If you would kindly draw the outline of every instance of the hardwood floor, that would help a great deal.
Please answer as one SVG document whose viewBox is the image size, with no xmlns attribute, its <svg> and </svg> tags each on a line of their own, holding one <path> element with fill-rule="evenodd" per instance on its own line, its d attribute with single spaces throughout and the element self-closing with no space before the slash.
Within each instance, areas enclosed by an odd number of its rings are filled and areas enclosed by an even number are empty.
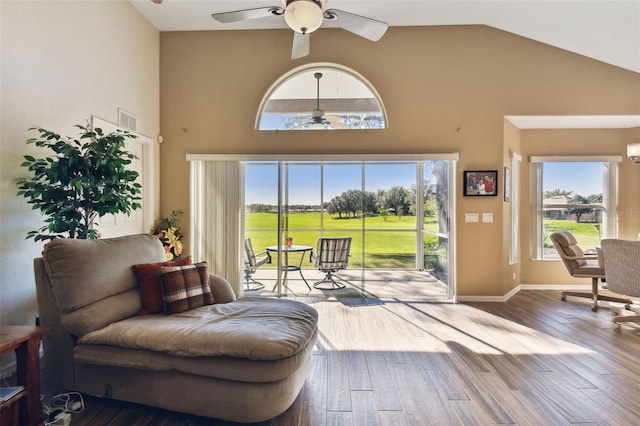
<svg viewBox="0 0 640 426">
<path fill-rule="evenodd" d="M 640 327 L 632 325 L 614 329 L 609 309 L 604 308 L 592 313 L 586 300 L 572 299 L 562 302 L 558 291 L 522 291 L 506 303 L 454 303 L 394 299 L 338 298 L 331 300 L 316 297 L 300 298 L 316 307 L 321 315 L 319 341 L 314 353 L 312 372 L 296 402 L 284 414 L 259 425 L 364 425 L 479 425 L 494 424 L 549 425 L 578 424 L 637 425 L 640 417 Z M 72 417 L 72 425 L 224 425 L 230 423 L 111 400 L 87 397 L 85 411 Z"/>
</svg>

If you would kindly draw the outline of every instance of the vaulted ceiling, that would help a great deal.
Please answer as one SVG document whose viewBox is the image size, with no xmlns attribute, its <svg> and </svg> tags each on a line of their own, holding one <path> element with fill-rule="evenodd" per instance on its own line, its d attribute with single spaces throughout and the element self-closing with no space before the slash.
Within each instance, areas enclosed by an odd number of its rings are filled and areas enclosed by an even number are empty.
<svg viewBox="0 0 640 426">
<path fill-rule="evenodd" d="M 392 26 L 476 25 L 482 24 L 506 31 L 640 73 L 640 0 L 399 0 L 325 0 L 324 9 L 333 8 L 383 21 Z M 214 21 L 210 14 L 237 10 L 271 6 L 284 6 L 284 0 L 232 0 L 130 0 L 141 13 L 160 31 L 173 31 L 287 28 L 281 17 L 270 17 L 230 24 L 221 24 Z"/>
</svg>

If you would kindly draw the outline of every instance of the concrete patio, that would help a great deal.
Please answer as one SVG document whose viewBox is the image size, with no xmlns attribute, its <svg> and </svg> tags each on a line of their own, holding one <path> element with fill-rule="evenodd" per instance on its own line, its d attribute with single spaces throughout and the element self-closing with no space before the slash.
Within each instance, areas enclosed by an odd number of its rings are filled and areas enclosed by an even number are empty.
<svg viewBox="0 0 640 426">
<path fill-rule="evenodd" d="M 289 271 L 282 290 L 283 296 L 346 297 L 375 297 L 392 298 L 397 297 L 435 301 L 447 300 L 447 289 L 445 285 L 434 277 L 428 272 L 411 270 L 393 269 L 349 269 L 340 271 L 334 275 L 347 285 L 344 289 L 324 290 L 314 288 L 313 284 L 323 278 L 324 274 L 310 266 L 311 267 L 303 267 L 301 271 Z M 246 295 L 276 296 L 277 269 L 272 266 L 259 268 L 253 276 L 255 280 L 264 284 L 264 289 L 249 291 L 244 290 Z M 311 290 L 307 286 L 302 277 L 306 278 Z"/>
</svg>

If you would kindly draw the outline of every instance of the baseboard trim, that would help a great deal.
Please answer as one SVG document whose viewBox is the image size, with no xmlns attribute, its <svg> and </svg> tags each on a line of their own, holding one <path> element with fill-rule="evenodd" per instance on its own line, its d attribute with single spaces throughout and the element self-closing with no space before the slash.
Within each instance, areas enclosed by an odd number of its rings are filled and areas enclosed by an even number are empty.
<svg viewBox="0 0 640 426">
<path fill-rule="evenodd" d="M 521 291 L 532 290 L 580 291 L 591 291 L 591 285 L 551 284 L 521 284 L 516 287 L 503 296 L 457 296 L 455 301 L 462 302 L 505 302 L 507 301 Z"/>
<path fill-rule="evenodd" d="M 591 285 L 582 285 L 560 284 L 562 285 L 554 284 L 521 284 L 520 287 L 523 290 L 552 290 L 567 291 L 565 290 L 574 291 L 591 291 Z"/>
</svg>

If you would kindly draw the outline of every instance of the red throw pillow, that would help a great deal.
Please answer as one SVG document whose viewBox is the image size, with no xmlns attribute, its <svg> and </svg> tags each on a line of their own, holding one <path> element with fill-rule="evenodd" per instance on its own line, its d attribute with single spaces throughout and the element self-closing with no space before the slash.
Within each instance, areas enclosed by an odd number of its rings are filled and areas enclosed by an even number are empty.
<svg viewBox="0 0 640 426">
<path fill-rule="evenodd" d="M 161 279 L 164 303 L 164 311 L 168 314 L 174 314 L 184 312 L 201 306 L 214 304 L 215 302 L 209 283 L 209 275 L 207 262 L 201 262 L 192 265 L 180 266 L 165 266 L 160 269 L 160 275 Z"/>
<path fill-rule="evenodd" d="M 153 263 L 137 264 L 132 267 L 137 277 L 139 283 L 141 294 L 142 308 L 138 315 L 146 315 L 164 312 L 164 305 L 162 293 L 162 286 L 160 276 L 160 268 L 167 266 L 182 266 L 192 264 L 192 256 L 187 257 L 173 261 L 169 261 Z"/>
</svg>

